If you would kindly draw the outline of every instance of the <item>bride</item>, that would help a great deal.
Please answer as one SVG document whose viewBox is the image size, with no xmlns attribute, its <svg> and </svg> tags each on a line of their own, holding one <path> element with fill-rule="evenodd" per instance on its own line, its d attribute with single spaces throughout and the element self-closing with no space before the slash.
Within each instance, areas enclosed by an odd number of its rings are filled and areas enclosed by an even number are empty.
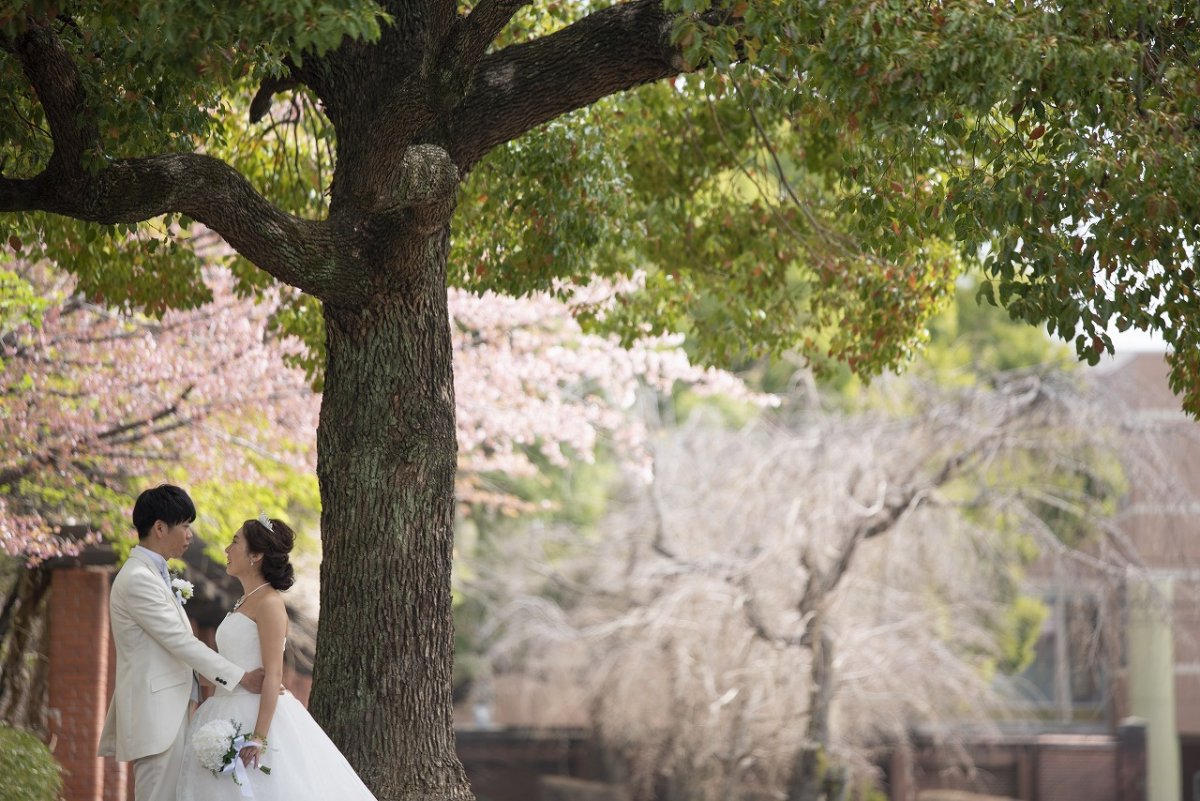
<svg viewBox="0 0 1200 801">
<path fill-rule="evenodd" d="M 376 801 L 371 793 L 302 704 L 291 693 L 254 695 L 242 689 L 217 687 L 216 694 L 199 707 L 190 723 L 177 794 L 178 801 L 241 801 L 242 797 L 263 801 L 326 801 Z M 284 522 L 262 516 L 244 523 L 226 550 L 228 573 L 240 580 L 244 593 L 215 632 L 219 653 L 245 669 L 264 668 L 264 687 L 282 685 L 283 658 L 288 619 L 281 593 L 293 584 L 293 570 L 288 557 L 295 535 Z M 197 732 L 212 721 L 234 721 L 246 739 L 238 757 L 248 770 L 238 772 L 249 787 L 239 787 L 231 774 L 213 774 L 199 763 L 195 747 Z"/>
</svg>

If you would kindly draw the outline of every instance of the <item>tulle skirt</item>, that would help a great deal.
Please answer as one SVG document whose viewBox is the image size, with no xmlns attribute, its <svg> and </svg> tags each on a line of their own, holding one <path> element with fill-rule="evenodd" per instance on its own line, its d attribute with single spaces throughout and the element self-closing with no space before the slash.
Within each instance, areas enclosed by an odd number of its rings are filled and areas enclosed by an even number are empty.
<svg viewBox="0 0 1200 801">
<path fill-rule="evenodd" d="M 268 747 L 258 763 L 270 767 L 269 775 L 254 769 L 248 770 L 248 779 L 255 801 L 376 801 L 344 757 L 300 702 L 291 693 L 280 695 L 270 728 Z M 259 695 L 237 692 L 231 695 L 215 696 L 202 703 L 191 721 L 180 774 L 177 801 L 245 801 L 242 791 L 231 774 L 213 775 L 198 763 L 191 736 L 209 721 L 227 718 L 241 724 L 242 734 L 253 731 L 259 708 Z"/>
</svg>

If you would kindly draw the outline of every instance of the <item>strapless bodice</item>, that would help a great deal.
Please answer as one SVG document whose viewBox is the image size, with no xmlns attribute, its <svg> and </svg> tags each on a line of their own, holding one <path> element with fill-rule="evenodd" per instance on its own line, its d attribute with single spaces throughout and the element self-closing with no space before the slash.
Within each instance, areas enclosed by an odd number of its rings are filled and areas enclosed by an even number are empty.
<svg viewBox="0 0 1200 801">
<path fill-rule="evenodd" d="M 215 636 L 218 652 L 224 657 L 239 667 L 249 671 L 263 667 L 260 641 L 256 622 L 240 612 L 230 612 L 218 627 Z M 220 687 L 216 689 L 218 695 L 250 692 L 238 684 L 231 689 Z"/>
</svg>

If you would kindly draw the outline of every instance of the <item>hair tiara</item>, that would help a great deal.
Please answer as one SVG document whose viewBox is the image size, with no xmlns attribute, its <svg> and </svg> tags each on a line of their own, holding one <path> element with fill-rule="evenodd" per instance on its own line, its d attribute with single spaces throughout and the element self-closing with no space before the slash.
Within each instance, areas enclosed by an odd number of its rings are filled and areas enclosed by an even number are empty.
<svg viewBox="0 0 1200 801">
<path fill-rule="evenodd" d="M 272 521 L 264 511 L 257 516 L 257 521 L 267 529 L 271 534 L 275 533 Z"/>
</svg>

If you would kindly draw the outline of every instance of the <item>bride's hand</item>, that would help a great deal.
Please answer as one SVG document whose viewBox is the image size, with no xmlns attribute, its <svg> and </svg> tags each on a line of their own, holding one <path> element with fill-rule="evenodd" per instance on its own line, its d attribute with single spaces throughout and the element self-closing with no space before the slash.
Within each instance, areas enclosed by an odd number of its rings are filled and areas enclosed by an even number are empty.
<svg viewBox="0 0 1200 801">
<path fill-rule="evenodd" d="M 251 742 L 242 747 L 239 753 L 239 757 L 247 768 L 257 768 L 259 763 L 260 747 L 259 743 Z"/>
</svg>

